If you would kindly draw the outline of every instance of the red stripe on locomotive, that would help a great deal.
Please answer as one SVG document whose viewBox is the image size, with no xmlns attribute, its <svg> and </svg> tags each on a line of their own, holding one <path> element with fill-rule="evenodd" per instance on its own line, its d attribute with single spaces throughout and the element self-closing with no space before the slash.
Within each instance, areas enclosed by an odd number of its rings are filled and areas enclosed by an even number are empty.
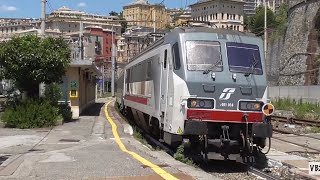
<svg viewBox="0 0 320 180">
<path fill-rule="evenodd" d="M 224 122 L 236 122 L 241 123 L 246 122 L 244 116 L 243 118 L 244 113 L 243 112 L 227 111 L 218 111 L 200 110 L 188 109 L 187 112 L 187 119 L 191 119 L 208 121 L 212 121 L 219 122 L 219 121 Z M 258 113 L 254 112 L 246 112 L 248 116 L 248 122 L 262 122 L 263 118 L 263 113 L 259 112 Z"/>
<path fill-rule="evenodd" d="M 147 105 L 148 103 L 148 99 L 144 97 L 135 96 L 129 95 L 125 95 L 124 99 L 125 98 L 127 100 L 142 104 Z"/>
</svg>

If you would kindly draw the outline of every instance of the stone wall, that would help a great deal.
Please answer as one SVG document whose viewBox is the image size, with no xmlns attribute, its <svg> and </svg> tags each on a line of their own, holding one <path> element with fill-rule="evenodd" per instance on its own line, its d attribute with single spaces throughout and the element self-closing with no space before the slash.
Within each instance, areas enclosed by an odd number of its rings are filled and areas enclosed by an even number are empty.
<svg viewBox="0 0 320 180">
<path fill-rule="evenodd" d="M 283 37 L 279 37 L 279 38 L 270 39 L 269 43 L 268 44 L 267 58 L 266 65 L 266 70 L 268 75 L 267 77 L 269 86 L 277 86 L 279 81 L 279 71 L 280 61 L 279 57 L 281 56 L 282 48 L 284 43 L 284 39 Z"/>
<path fill-rule="evenodd" d="M 288 24 L 286 34 L 282 37 L 270 41 L 268 48 L 267 65 L 269 65 L 268 75 L 269 85 L 310 85 L 315 83 L 318 84 L 319 82 L 313 79 L 319 79 L 314 77 L 316 73 L 306 73 L 306 72 L 315 68 L 315 58 L 314 53 L 319 51 L 320 47 L 314 47 L 314 37 L 315 22 L 319 15 L 320 7 L 320 1 L 316 0 L 292 0 L 289 5 L 291 7 L 288 13 Z M 312 44 L 312 52 L 309 51 Z M 310 53 L 313 53 L 311 57 Z"/>
</svg>

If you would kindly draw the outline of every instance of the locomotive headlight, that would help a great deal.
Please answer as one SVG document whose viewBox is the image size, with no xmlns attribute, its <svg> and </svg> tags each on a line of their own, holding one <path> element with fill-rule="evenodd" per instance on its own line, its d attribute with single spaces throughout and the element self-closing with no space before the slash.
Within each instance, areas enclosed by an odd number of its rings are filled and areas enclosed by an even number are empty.
<svg viewBox="0 0 320 180">
<path fill-rule="evenodd" d="M 213 109 L 214 107 L 214 100 L 212 99 L 195 99 L 191 98 L 193 99 L 188 99 L 188 108 L 196 108 L 209 109 Z"/>
<path fill-rule="evenodd" d="M 261 108 L 263 104 L 262 102 L 254 101 L 241 101 L 239 104 L 239 110 L 248 111 L 261 111 Z"/>
<path fill-rule="evenodd" d="M 254 109 L 256 110 L 260 110 L 261 108 L 260 102 L 259 104 L 257 103 L 254 104 Z"/>
<path fill-rule="evenodd" d="M 196 100 L 192 100 L 191 103 L 191 107 L 196 107 L 197 105 L 197 101 Z"/>
</svg>

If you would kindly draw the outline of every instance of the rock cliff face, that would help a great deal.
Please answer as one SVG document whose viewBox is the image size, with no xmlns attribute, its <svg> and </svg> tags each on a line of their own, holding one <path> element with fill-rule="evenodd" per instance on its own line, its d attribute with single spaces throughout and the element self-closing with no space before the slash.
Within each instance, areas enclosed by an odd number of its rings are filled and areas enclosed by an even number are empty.
<svg viewBox="0 0 320 180">
<path fill-rule="evenodd" d="M 282 37 L 271 40 L 268 46 L 267 69 L 269 85 L 311 85 L 320 84 L 320 80 L 318 71 L 319 65 L 317 62 L 317 58 L 320 51 L 320 10 L 320 0 L 295 0 L 289 1 L 288 24 L 286 34 Z"/>
</svg>

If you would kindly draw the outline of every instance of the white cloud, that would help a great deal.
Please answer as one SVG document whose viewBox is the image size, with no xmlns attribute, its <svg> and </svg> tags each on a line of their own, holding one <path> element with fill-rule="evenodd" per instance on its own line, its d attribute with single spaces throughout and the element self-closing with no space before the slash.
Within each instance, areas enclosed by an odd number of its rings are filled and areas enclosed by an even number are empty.
<svg viewBox="0 0 320 180">
<path fill-rule="evenodd" d="M 84 2 L 80 2 L 78 5 L 78 7 L 86 7 L 88 5 Z"/>
<path fill-rule="evenodd" d="M 1 5 L 0 7 L 0 11 L 16 11 L 17 9 L 17 8 L 13 6 Z"/>
</svg>

